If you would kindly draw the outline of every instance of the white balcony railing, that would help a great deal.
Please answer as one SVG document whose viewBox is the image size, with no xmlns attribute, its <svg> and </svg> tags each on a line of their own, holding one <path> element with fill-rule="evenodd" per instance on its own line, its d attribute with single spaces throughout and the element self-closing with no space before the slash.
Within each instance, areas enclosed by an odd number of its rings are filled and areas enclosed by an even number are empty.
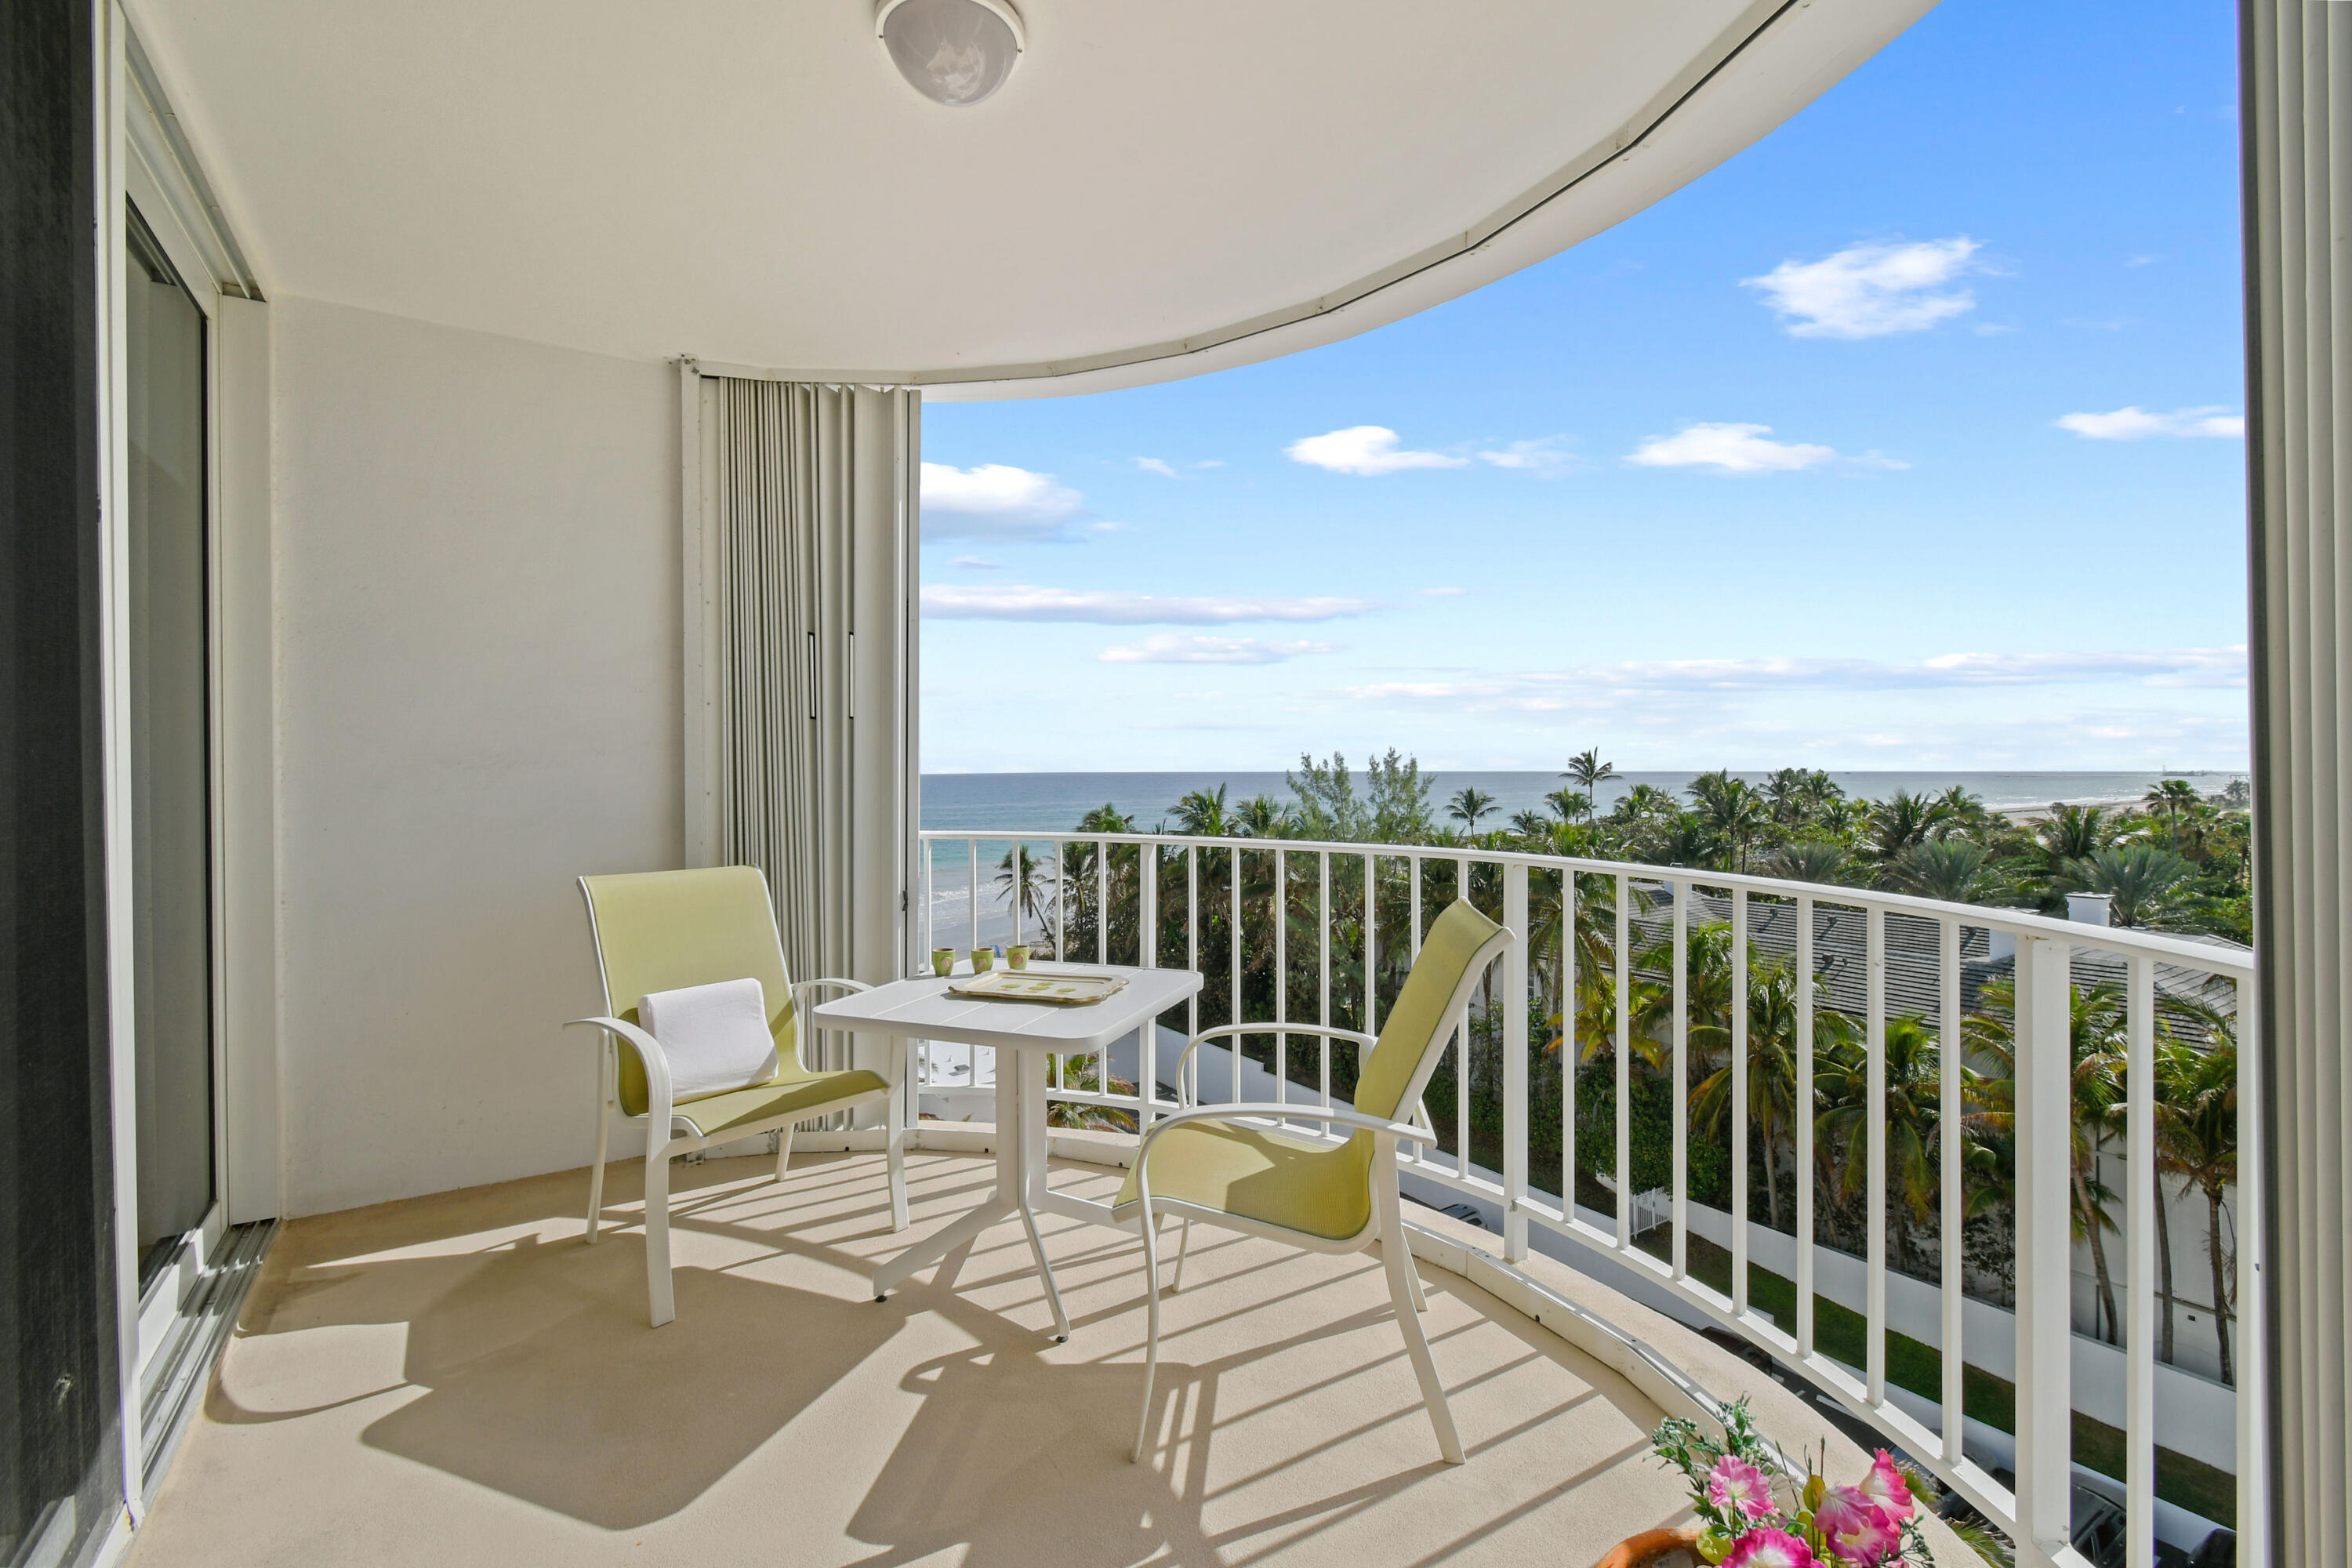
<svg viewBox="0 0 2352 1568">
<path fill-rule="evenodd" d="M 2154 1561 L 2158 1278 L 2156 1054 L 2161 1025 L 2223 1017 L 2240 1037 L 2238 1168 L 2257 1171 L 2252 955 L 2234 947 L 1880 892 L 1725 873 L 1453 847 L 1128 835 L 925 832 L 920 936 L 926 948 L 1030 942 L 1070 960 L 1202 969 L 1211 983 L 1172 1028 L 1260 1022 L 1277 1094 L 1328 1106 L 1355 1064 L 1334 1062 L 1329 1037 L 1284 1037 L 1286 1021 L 1373 1030 L 1429 921 L 1460 891 L 1522 935 L 1440 1073 L 1454 1103 L 1437 1139 L 1404 1163 L 1412 1174 L 1500 1208 L 1505 1262 L 1524 1258 L 1533 1236 L 1556 1236 L 1624 1267 L 1793 1366 L 1990 1517 L 2034 1558 L 2069 1563 L 2076 1146 L 2074 1014 L 2086 982 L 2120 982 L 2125 1062 L 2122 1329 L 2126 1355 L 2127 1562 Z M 1817 1344 L 1813 1258 L 1822 1191 L 1813 1115 L 1790 1115 L 1786 1165 L 1768 1151 L 1767 1174 L 1794 1184 L 1795 1317 L 1786 1325 L 1749 1302 L 1751 1114 L 1728 1115 L 1729 1291 L 1719 1291 L 1690 1272 L 1693 1068 L 1720 1062 L 1733 1108 L 1751 1105 L 1753 952 L 1793 994 L 1791 1027 L 1769 1044 L 1794 1058 L 1790 1103 L 1815 1106 L 1822 1019 L 1839 1019 L 1839 1071 L 1861 1065 L 1865 1350 L 1856 1369 Z M 1899 1093 L 1933 1100 L 1935 1127 L 1984 1126 L 2014 1218 L 2016 1487 L 2006 1488 L 1963 1447 L 1964 1263 L 1964 1138 L 1934 1138 L 1942 1388 L 1932 1426 L 1888 1397 L 1889 1007 L 1937 1044 L 1936 1081 L 1898 1083 Z M 2258 1238 L 2251 1178 L 2235 1195 L 2236 1301 L 2213 1304 L 2236 1333 L 2239 1540 L 2260 1541 Z M 1633 1171 L 1636 1050 L 1671 1084 L 1671 1236 L 1662 1258 L 1642 1244 Z M 1157 1030 L 1136 1041 L 1132 1085 L 1115 1079 L 1108 1058 L 1055 1066 L 1052 1098 L 1144 1123 L 1178 1107 L 1160 1081 Z M 1614 1220 L 1577 1205 L 1580 1066 L 1544 1026 L 1567 1018 L 1559 1036 L 1610 1063 Z M 2014 952 L 2013 1007 L 1998 1040 L 1969 1032 L 1962 999 Z M 1244 1051 L 1194 1075 L 1189 1092 L 1203 1102 L 1243 1100 Z M 2013 1121 L 1968 1080 L 2005 1050 Z M 966 1058 L 950 1073 L 918 1051 L 918 1083 L 971 1088 L 985 1068 Z M 1694 998 L 1694 930 L 1716 985 L 1728 968 L 1728 993 Z"/>
</svg>

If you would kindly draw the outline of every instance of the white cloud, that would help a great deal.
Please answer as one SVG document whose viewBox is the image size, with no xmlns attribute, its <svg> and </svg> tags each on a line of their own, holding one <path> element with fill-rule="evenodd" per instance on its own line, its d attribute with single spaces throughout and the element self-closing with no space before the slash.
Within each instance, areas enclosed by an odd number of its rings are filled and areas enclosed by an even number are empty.
<svg viewBox="0 0 2352 1568">
<path fill-rule="evenodd" d="M 1337 597 L 1171 597 L 1108 590 L 1073 590 L 1016 584 L 988 586 L 927 585 L 921 591 L 921 611 L 926 617 L 1123 625 L 1218 625 L 1255 621 L 1315 622 L 1363 615 L 1381 607 L 1371 601 Z"/>
<path fill-rule="evenodd" d="M 954 557 L 951 564 L 957 567 L 970 570 L 996 571 L 1003 569 L 1001 563 L 972 555 Z"/>
<path fill-rule="evenodd" d="M 1672 437 L 1649 437 L 1625 460 L 1646 467 L 1708 467 L 1724 473 L 1753 473 L 1796 470 L 1817 466 L 1837 457 L 1832 447 L 1812 444 L 1780 442 L 1767 439 L 1770 426 L 1749 424 L 1699 423 L 1687 426 Z"/>
<path fill-rule="evenodd" d="M 1182 634 L 1156 634 L 1137 643 L 1106 648 L 1098 657 L 1099 662 L 1234 665 L 1267 665 L 1304 655 L 1327 654 L 1337 650 L 1334 644 L 1307 641 L 1269 641 L 1248 637 L 1227 637 Z"/>
<path fill-rule="evenodd" d="M 2055 426 L 2088 439 L 2135 440 L 2155 437 L 2242 437 L 2245 429 L 2242 416 L 2228 413 L 2223 405 L 2210 405 L 2161 413 L 2146 411 L 2135 405 L 2105 413 L 2081 412 L 2064 415 L 2054 422 Z"/>
<path fill-rule="evenodd" d="M 1370 477 L 1412 468 L 1448 468 L 1466 467 L 1470 459 L 1434 452 L 1401 449 L 1399 433 L 1386 427 L 1368 425 L 1345 428 L 1297 440 L 1286 448 L 1286 455 L 1295 461 L 1336 472 Z"/>
<path fill-rule="evenodd" d="M 1760 289 L 1792 336 L 1860 339 L 1923 330 L 1974 308 L 1970 291 L 1945 287 L 1974 267 L 1979 243 L 1962 236 L 1921 243 L 1854 245 L 1814 262 L 1787 260 L 1765 276 L 1742 279 L 1742 286 Z"/>
<path fill-rule="evenodd" d="M 1780 657 L 1738 659 L 1622 661 L 1559 670 L 1475 675 L 1456 679 L 1391 681 L 1345 689 L 1342 695 L 1357 700 L 1412 706 L 1438 705 L 1457 710 L 1542 712 L 1600 708 L 1691 694 L 1751 693 L 1781 690 L 1897 691 L 2124 683 L 2152 689 L 2242 689 L 2247 677 L 2244 647 L 2030 654 L 1952 653 L 1916 661 Z"/>
<path fill-rule="evenodd" d="M 1420 593 L 1425 596 L 1437 597 L 1461 596 L 1469 593 L 1466 588 L 1456 586 L 1435 586 L 1421 589 Z"/>
<path fill-rule="evenodd" d="M 1056 482 L 1053 475 L 1000 464 L 985 464 L 968 468 L 924 461 L 921 466 L 921 533 L 926 540 L 961 538 L 1020 542 L 1070 538 L 1068 525 L 1083 512 L 1082 494 Z"/>
<path fill-rule="evenodd" d="M 1149 457 L 1138 457 L 1132 459 L 1139 470 L 1171 479 L 1181 478 L 1173 467 L 1163 459 Z"/>
<path fill-rule="evenodd" d="M 1577 465 L 1573 454 L 1561 449 L 1566 437 L 1556 437 L 1514 441 L 1497 449 L 1480 450 L 1476 455 L 1480 460 L 1496 468 L 1529 472 L 1540 478 L 1553 478 L 1571 470 Z"/>
</svg>

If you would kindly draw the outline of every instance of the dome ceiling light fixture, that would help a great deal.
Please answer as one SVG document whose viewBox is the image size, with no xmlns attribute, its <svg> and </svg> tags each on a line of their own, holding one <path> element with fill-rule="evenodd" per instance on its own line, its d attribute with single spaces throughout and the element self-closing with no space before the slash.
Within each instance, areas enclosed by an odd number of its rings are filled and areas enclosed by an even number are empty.
<svg viewBox="0 0 2352 1568">
<path fill-rule="evenodd" d="M 876 22 L 877 34 L 905 79 L 925 97 L 948 107 L 965 107 L 981 102 L 993 94 L 1008 77 L 1025 47 L 1024 28 L 1008 0 L 878 0 Z"/>
</svg>

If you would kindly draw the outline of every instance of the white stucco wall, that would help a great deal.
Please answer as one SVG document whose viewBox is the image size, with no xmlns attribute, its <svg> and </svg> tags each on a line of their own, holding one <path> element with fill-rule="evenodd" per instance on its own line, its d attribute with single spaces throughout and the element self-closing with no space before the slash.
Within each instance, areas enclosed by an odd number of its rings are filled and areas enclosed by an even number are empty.
<svg viewBox="0 0 2352 1568">
<path fill-rule="evenodd" d="M 591 1150 L 593 1035 L 559 1027 L 599 999 L 575 876 L 678 865 L 681 809 L 677 405 L 675 371 L 293 299 L 275 301 L 283 1077 L 289 1213 L 313 1213 L 582 1164 Z"/>
</svg>

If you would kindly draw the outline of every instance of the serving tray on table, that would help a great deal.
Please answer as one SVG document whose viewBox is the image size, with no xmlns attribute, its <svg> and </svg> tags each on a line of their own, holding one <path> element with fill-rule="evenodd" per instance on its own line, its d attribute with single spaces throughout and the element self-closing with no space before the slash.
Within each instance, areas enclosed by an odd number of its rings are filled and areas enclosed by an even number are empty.
<svg viewBox="0 0 2352 1568">
<path fill-rule="evenodd" d="M 1126 977 L 1118 975 L 1044 973 L 1032 971 L 995 971 L 955 979 L 947 989 L 952 994 L 971 998 L 1075 1006 L 1098 1003 L 1119 992 L 1128 983 Z"/>
</svg>

